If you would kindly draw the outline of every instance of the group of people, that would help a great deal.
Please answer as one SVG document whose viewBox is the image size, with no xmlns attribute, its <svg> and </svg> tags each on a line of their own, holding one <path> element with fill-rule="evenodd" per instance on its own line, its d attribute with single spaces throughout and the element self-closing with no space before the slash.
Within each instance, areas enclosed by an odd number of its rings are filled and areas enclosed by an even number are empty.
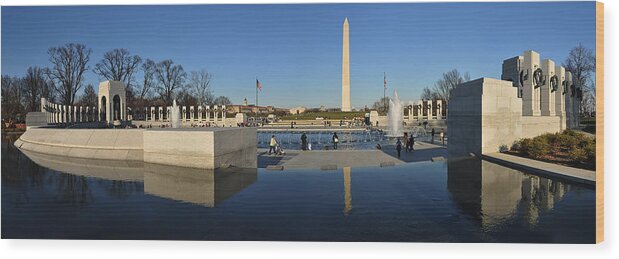
<svg viewBox="0 0 619 259">
<path fill-rule="evenodd" d="M 415 137 L 411 132 L 410 136 L 409 134 L 405 132 L 403 137 L 404 141 L 404 143 L 399 139 L 401 138 L 397 138 L 396 144 L 396 148 L 398 157 L 400 157 L 401 154 L 402 146 L 404 146 L 406 152 L 413 152 L 414 150 Z"/>
<path fill-rule="evenodd" d="M 280 155 L 284 153 L 284 152 L 281 147 L 278 143 L 276 138 L 275 135 L 272 135 L 269 144 L 269 156 L 273 153 L 277 155 Z M 305 151 L 306 150 L 311 150 L 311 143 L 308 142 L 308 140 L 307 136 L 304 131 L 301 136 L 301 149 Z M 332 139 L 333 149 L 337 150 L 338 145 L 339 141 L 339 137 L 335 131 L 332 136 Z"/>
</svg>

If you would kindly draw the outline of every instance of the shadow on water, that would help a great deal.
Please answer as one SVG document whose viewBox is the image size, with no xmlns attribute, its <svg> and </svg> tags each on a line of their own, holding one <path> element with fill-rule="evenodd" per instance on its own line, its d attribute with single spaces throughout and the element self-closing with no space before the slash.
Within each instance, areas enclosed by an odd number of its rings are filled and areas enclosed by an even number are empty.
<svg viewBox="0 0 619 259">
<path fill-rule="evenodd" d="M 329 171 L 306 169 L 275 171 L 256 169 L 201 170 L 132 162 L 76 159 L 20 151 L 11 144 L 14 139 L 2 139 L 2 238 L 134 239 L 209 240 L 372 241 L 463 242 L 532 242 L 593 243 L 595 239 L 595 192 L 590 188 L 528 174 L 476 159 L 446 162 L 423 162 L 390 167 L 344 168 Z"/>
</svg>

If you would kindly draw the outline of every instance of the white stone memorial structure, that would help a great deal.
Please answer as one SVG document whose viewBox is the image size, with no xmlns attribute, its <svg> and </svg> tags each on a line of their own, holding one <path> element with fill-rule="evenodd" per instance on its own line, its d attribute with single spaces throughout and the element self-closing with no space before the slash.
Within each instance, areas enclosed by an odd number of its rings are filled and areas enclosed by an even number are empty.
<svg viewBox="0 0 619 259">
<path fill-rule="evenodd" d="M 127 108 L 126 105 L 126 92 L 125 87 L 123 83 L 119 81 L 104 81 L 99 84 L 99 91 L 98 95 L 99 105 L 99 110 L 103 114 L 105 114 L 104 121 L 108 123 L 112 123 L 117 120 L 122 121 L 126 121 L 127 116 L 126 113 Z"/>
<path fill-rule="evenodd" d="M 545 58 L 540 64 L 540 54 L 534 51 L 524 51 L 524 55 L 504 60 L 502 79 L 482 78 L 461 84 L 452 90 L 448 113 L 448 127 L 449 151 L 450 157 L 466 156 L 470 153 L 479 155 L 487 153 L 498 152 L 502 149 L 511 147 L 515 140 L 533 137 L 546 133 L 558 132 L 567 128 L 578 128 L 580 98 L 579 93 L 580 89 L 574 85 L 571 79 L 571 73 L 563 67 L 555 65 L 554 61 Z"/>
</svg>

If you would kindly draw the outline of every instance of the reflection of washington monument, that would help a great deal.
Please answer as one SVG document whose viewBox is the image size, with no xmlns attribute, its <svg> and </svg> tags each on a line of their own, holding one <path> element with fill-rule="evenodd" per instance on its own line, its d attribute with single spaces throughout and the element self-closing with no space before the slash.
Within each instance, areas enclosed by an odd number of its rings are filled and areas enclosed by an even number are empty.
<svg viewBox="0 0 619 259">
<path fill-rule="evenodd" d="M 351 167 L 344 167 L 343 170 L 344 190 L 344 209 L 343 211 L 345 215 L 348 215 L 349 213 L 352 209 L 352 205 L 351 186 Z"/>
</svg>

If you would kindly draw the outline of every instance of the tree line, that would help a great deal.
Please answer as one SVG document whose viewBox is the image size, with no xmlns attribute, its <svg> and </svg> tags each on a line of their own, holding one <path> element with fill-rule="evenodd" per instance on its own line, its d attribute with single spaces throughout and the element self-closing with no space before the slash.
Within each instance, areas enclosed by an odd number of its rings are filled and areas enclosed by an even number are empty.
<svg viewBox="0 0 619 259">
<path fill-rule="evenodd" d="M 49 63 L 47 67 L 30 66 L 24 76 L 16 76 L 2 75 L 1 79 L 2 109 L 2 118 L 15 120 L 19 116 L 24 117 L 27 112 L 40 110 L 40 98 L 46 98 L 51 102 L 68 105 L 98 106 L 98 95 L 93 84 L 86 84 L 84 80 L 85 74 L 91 72 L 96 74 L 101 81 L 107 80 L 122 81 L 126 87 L 127 105 L 139 113 L 144 111 L 143 107 L 167 105 L 171 105 L 174 98 L 182 105 L 228 105 L 232 103 L 227 96 L 214 97 L 212 87 L 213 75 L 206 69 L 195 71 L 186 72 L 182 66 L 169 59 L 157 61 L 140 57 L 123 48 L 109 50 L 91 69 L 90 65 L 92 50 L 83 44 L 75 43 L 68 43 L 64 45 L 48 48 Z"/>
</svg>

